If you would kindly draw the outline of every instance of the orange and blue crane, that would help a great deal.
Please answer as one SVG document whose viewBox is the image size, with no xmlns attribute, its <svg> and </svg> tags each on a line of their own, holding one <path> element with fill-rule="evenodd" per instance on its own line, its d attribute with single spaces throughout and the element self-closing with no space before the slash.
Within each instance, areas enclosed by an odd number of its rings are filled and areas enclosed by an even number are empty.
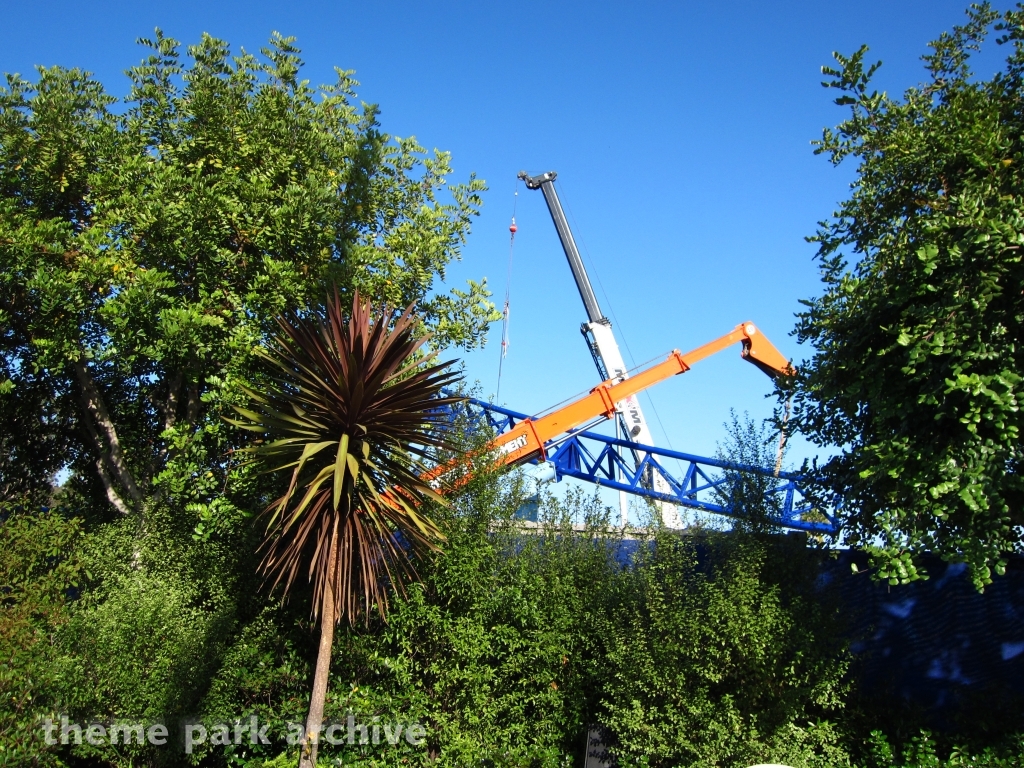
<svg viewBox="0 0 1024 768">
<path fill-rule="evenodd" d="M 500 466 L 547 462 L 558 480 L 569 477 L 660 502 L 735 517 L 743 517 L 746 511 L 728 503 L 729 488 L 743 475 L 759 478 L 758 488 L 779 516 L 771 522 L 780 527 L 817 533 L 836 531 L 834 516 L 811 503 L 802 491 L 804 480 L 801 474 L 693 455 L 595 432 L 592 428 L 619 415 L 619 403 L 653 385 L 687 371 L 699 361 L 739 342 L 742 358 L 773 377 L 791 374 L 789 363 L 752 322 L 745 322 L 721 337 L 687 353 L 673 351 L 664 361 L 639 371 L 623 381 L 606 380 L 585 395 L 549 412 L 530 416 L 471 397 L 462 407 L 470 422 L 485 424 L 496 433 L 488 445 Z M 668 461 L 681 462 L 684 468 L 681 474 L 670 471 Z M 656 472 L 665 483 L 657 488 L 649 478 Z M 431 474 L 437 478 L 452 468 L 449 464 Z"/>
<path fill-rule="evenodd" d="M 837 525 L 833 514 L 813 505 L 803 492 L 804 478 L 797 473 L 693 455 L 655 446 L 636 395 L 663 380 L 689 371 L 695 363 L 738 343 L 742 358 L 773 378 L 793 375 L 791 364 L 752 322 L 739 323 L 732 331 L 685 354 L 675 350 L 663 361 L 632 373 L 626 369 L 609 321 L 601 311 L 554 186 L 554 171 L 533 178 L 522 171 L 519 175 L 529 189 L 542 190 L 589 318 L 581 328 L 602 381 L 586 394 L 546 413 L 527 415 L 477 399 L 468 399 L 462 406 L 470 421 L 487 425 L 495 434 L 488 446 L 500 465 L 545 464 L 557 480 L 569 477 L 652 500 L 661 507 L 662 521 L 671 527 L 680 526 L 676 506 L 742 518 L 746 511 L 729 502 L 729 490 L 740 476 L 753 477 L 770 510 L 778 510 L 772 522 L 780 527 L 818 533 L 834 533 Z M 621 435 L 612 437 L 593 431 L 598 424 L 614 419 Z M 427 474 L 428 479 L 441 479 L 456 467 L 448 463 Z M 671 460 L 684 468 L 674 474 L 667 465 Z"/>
</svg>

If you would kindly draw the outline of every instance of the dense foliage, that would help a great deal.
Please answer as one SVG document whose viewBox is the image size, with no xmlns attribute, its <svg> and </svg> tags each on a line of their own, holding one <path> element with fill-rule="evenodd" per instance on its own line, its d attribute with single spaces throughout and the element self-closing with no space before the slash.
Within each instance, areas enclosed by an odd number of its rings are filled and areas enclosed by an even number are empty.
<svg viewBox="0 0 1024 768">
<path fill-rule="evenodd" d="M 766 538 L 754 535 L 679 536 L 667 532 L 656 537 L 650 549 L 639 549 L 636 567 L 624 575 L 627 591 L 618 612 L 608 656 L 611 673 L 601 692 L 606 724 L 616 738 L 620 766 L 708 766 L 770 763 L 829 765 L 846 758 L 833 728 L 823 720 L 835 715 L 842 707 L 846 666 L 835 604 L 815 586 L 821 554 L 806 547 L 803 536 Z"/>
<path fill-rule="evenodd" d="M 447 507 L 426 510 L 446 534 L 444 552 L 420 566 L 422 581 L 391 607 L 390 623 L 341 628 L 335 643 L 325 720 L 340 727 L 340 744 L 322 744 L 323 766 L 339 759 L 352 766 L 565 766 L 581 759 L 585 729 L 599 725 L 621 765 L 684 765 L 744 768 L 757 761 L 776 760 L 801 768 L 905 768 L 1016 765 L 1024 754 L 1017 743 L 993 744 L 977 708 L 969 712 L 983 740 L 956 750 L 957 735 L 921 736 L 911 718 L 892 731 L 891 708 L 850 696 L 841 620 L 834 597 L 819 579 L 824 552 L 806 548 L 798 537 L 715 531 L 700 535 L 626 533 L 608 526 L 608 510 L 581 496 L 541 504 L 542 525 L 523 526 L 512 514 L 527 497 L 514 476 L 477 478 Z M 194 533 L 170 517 L 154 519 L 161 545 L 141 550 L 141 568 L 132 568 L 133 531 L 111 524 L 83 537 L 73 522 L 21 511 L 25 520 L 9 528 L 0 557 L 5 580 L 15 583 L 31 570 L 34 585 L 48 583 L 59 610 L 34 614 L 33 662 L 11 667 L 10 687 L 20 691 L 29 679 L 42 683 L 15 725 L 24 737 L 6 756 L 9 764 L 127 765 L 294 766 L 296 747 L 287 744 L 290 723 L 303 723 L 317 650 L 310 624 L 312 590 L 300 591 L 286 604 L 259 596 L 254 578 L 221 584 L 219 560 L 188 547 Z M 165 722 L 174 726 L 170 746 L 45 745 L 36 718 L 61 713 L 80 723 Z M 190 756 L 183 753 L 181 724 L 198 721 L 211 733 L 254 716 L 267 728 L 268 744 L 199 742 Z M 383 728 L 423 724 L 425 742 L 388 744 Z M 70 611 L 61 599 L 70 583 L 85 585 Z M 354 743 L 347 743 L 349 714 L 356 726 Z M 223 539 L 211 536 L 206 546 L 217 551 Z M 26 600 L 8 603 L 20 617 Z M 360 744 L 360 724 L 368 727 L 368 743 Z"/>
<path fill-rule="evenodd" d="M 1021 450 L 1024 325 L 1024 197 L 1024 9 L 999 15 L 983 4 L 970 9 L 968 23 L 939 38 L 924 59 L 929 81 L 897 98 L 870 89 L 870 79 L 878 65 L 865 67 L 866 47 L 849 56 L 837 55 L 838 67 L 825 69 L 826 85 L 842 92 L 836 103 L 849 106 L 851 115 L 834 130 L 826 130 L 816 149 L 836 163 L 858 162 L 852 194 L 816 234 L 825 290 L 799 317 L 798 337 L 814 345 L 814 355 L 799 367 L 793 423 L 816 444 L 841 449 L 822 469 L 821 478 L 842 510 L 845 540 L 874 551 L 879 575 L 894 584 L 920 577 L 913 555 L 927 550 L 969 565 L 979 588 L 1004 571 L 1007 553 L 1021 552 L 1024 530 L 1024 457 Z M 1008 49 L 1004 68 L 989 80 L 976 79 L 968 65 L 994 24 Z"/>
<path fill-rule="evenodd" d="M 584 752 L 583 735 L 588 727 L 602 726 L 621 765 L 747 765 L 769 757 L 790 759 L 795 766 L 846 765 L 849 757 L 831 724 L 816 719 L 841 710 L 845 664 L 833 605 L 814 592 L 819 555 L 792 538 L 662 535 L 634 538 L 608 526 L 608 510 L 580 495 L 542 505 L 542 525 L 525 529 L 508 513 L 526 499 L 514 481 L 490 477 L 476 481 L 449 508 L 430 512 L 447 533 L 443 554 L 421 570 L 422 582 L 394 606 L 388 625 L 339 631 L 325 720 L 341 724 L 344 738 L 349 714 L 361 724 L 422 723 L 428 735 L 423 746 L 368 744 L 321 745 L 321 754 L 349 765 L 552 766 L 576 764 Z M 286 614 L 271 608 L 232 649 L 207 698 L 204 711 L 210 725 L 248 711 L 273 721 L 274 744 L 232 751 L 243 761 L 283 754 L 287 720 L 298 721 L 310 660 L 296 653 L 298 634 L 279 636 Z M 221 751 L 205 745 L 202 755 Z"/>
<path fill-rule="evenodd" d="M 347 301 L 356 291 L 399 307 L 415 302 L 436 346 L 479 346 L 494 315 L 483 282 L 446 294 L 438 291 L 447 266 L 458 254 L 481 203 L 482 181 L 448 185 L 448 153 L 426 154 L 413 139 L 393 139 L 379 130 L 376 107 L 357 104 L 352 73 L 338 70 L 336 83 L 314 90 L 300 76 L 301 61 L 291 40 L 275 36 L 261 57 L 230 54 L 227 44 L 206 36 L 183 55 L 177 43 L 157 32 L 145 61 L 128 72 L 133 88 L 122 104 L 79 69 L 41 68 L 34 82 L 12 74 L 0 90 L 0 500 L 30 511 L 46 503 L 57 511 L 28 540 L 62 580 L 59 535 L 50 543 L 45 532 L 59 523 L 84 533 L 67 562 L 81 569 L 71 611 L 11 619 L 11 653 L 43 654 L 40 668 L 23 665 L 25 700 L 9 718 L 22 724 L 59 709 L 72 717 L 168 723 L 193 714 L 236 637 L 265 613 L 266 599 L 258 596 L 255 515 L 285 488 L 237 459 L 245 437 L 222 420 L 267 376 L 257 353 L 283 309 L 315 305 L 334 284 Z M 108 750 L 82 745 L 77 754 L 95 753 L 110 761 L 136 759 L 146 748 Z M 45 760 L 53 751 L 25 743 L 17 759 Z M 5 599 L 16 608 L 27 593 L 5 584 Z M 20 531 L 4 513 L 5 536 Z"/>
<path fill-rule="evenodd" d="M 245 479 L 232 473 L 224 452 L 238 442 L 219 418 L 226 405 L 238 401 L 238 381 L 258 382 L 253 353 L 282 310 L 317 303 L 329 283 L 401 307 L 417 300 L 438 345 L 482 345 L 487 324 L 496 317 L 482 283 L 447 295 L 432 292 L 457 254 L 480 203 L 481 181 L 446 187 L 449 155 L 426 156 L 413 139 L 393 140 L 378 130 L 374 106 L 355 107 L 352 74 L 339 70 L 337 82 L 316 91 L 301 79 L 298 52 L 290 40 L 274 36 L 262 60 L 248 54 L 231 57 L 226 43 L 207 37 L 189 49 L 187 65 L 176 42 L 157 33 L 146 61 L 128 71 L 133 87 L 119 112 L 100 84 L 79 70 L 40 69 L 36 83 L 11 74 L 0 92 L 0 417 L 5 494 L 45 490 L 55 471 L 71 471 L 73 487 L 89 505 L 143 520 L 147 509 L 169 496 L 176 505 L 190 504 L 202 522 L 236 514 Z"/>
<path fill-rule="evenodd" d="M 316 93 L 302 79 L 292 41 L 275 36 L 261 60 L 206 36 L 182 62 L 176 42 L 157 35 L 121 106 L 82 71 L 43 69 L 34 84 L 14 75 L 0 91 L 0 766 L 295 766 L 297 746 L 286 742 L 306 716 L 317 654 L 314 589 L 296 586 L 287 602 L 260 590 L 257 513 L 287 492 L 287 484 L 238 461 L 243 438 L 222 419 L 269 381 L 258 354 L 285 308 L 314 306 L 333 282 L 347 301 L 358 292 L 397 307 L 417 300 L 437 346 L 481 344 L 492 312 L 482 283 L 447 295 L 434 292 L 479 206 L 480 181 L 447 187 L 448 155 L 425 156 L 413 140 L 392 140 L 378 130 L 374 107 L 355 108 L 351 73 Z M 421 581 L 393 604 L 389 620 L 340 629 L 330 660 L 332 685 L 323 713 L 344 740 L 322 745 L 322 766 L 564 766 L 580 764 L 587 730 L 600 731 L 621 765 L 745 766 L 776 759 L 800 768 L 905 768 L 1021 765 L 1024 744 L 1001 731 L 973 711 L 972 744 L 955 732 L 932 736 L 912 717 L 857 698 L 834 596 L 819 577 L 824 554 L 771 534 L 773 509 L 750 509 L 751 529 L 678 533 L 612 530 L 600 503 L 578 496 L 543 501 L 539 526 L 514 517 L 526 498 L 516 476 L 483 473 L 453 496 L 451 506 L 423 505 L 447 538 L 443 552 L 421 563 Z M 1018 15 L 1006 16 L 1013 52 L 1005 73 L 983 84 L 960 69 L 969 46 L 995 18 L 979 9 L 968 27 L 937 43 L 933 84 L 899 102 L 868 92 L 861 54 L 844 60 L 836 82 L 853 93 L 855 116 L 821 146 L 835 158 L 861 157 L 864 183 L 820 236 L 828 290 L 801 319 L 804 338 L 822 343 L 796 394 L 796 421 L 815 439 L 850 445 L 824 475 L 846 500 L 852 530 L 890 556 L 887 577 L 912 578 L 906 552 L 940 544 L 949 558 L 971 561 L 981 582 L 1017 542 L 1014 386 L 1017 241 L 1013 237 L 1017 152 Z M 48 742 L 43 725 L 63 716 L 82 725 L 155 724 L 169 727 L 169 745 Z M 735 422 L 722 457 L 763 463 L 775 450 L 751 424 Z M 266 726 L 267 741 L 226 736 L 251 718 Z M 760 497 L 758 488 L 732 483 L 724 497 L 743 506 Z M 387 728 L 424 725 L 423 738 L 388 740 Z M 859 260 L 851 272 L 838 252 L 849 244 Z M 349 716 L 368 736 L 347 741 Z M 892 440 L 913 426 L 927 441 Z M 206 732 L 186 755 L 183 735 Z"/>
<path fill-rule="evenodd" d="M 57 513 L 27 514 L 25 510 L 10 504 L 0 504 L 0 702 L 0 766 L 15 765 L 46 750 L 42 731 L 38 727 L 37 717 L 42 712 L 51 711 L 58 696 L 61 655 L 54 642 L 54 633 L 66 623 L 68 616 L 68 592 L 81 584 L 82 562 L 75 549 L 82 534 L 80 521 L 65 519 Z"/>
</svg>

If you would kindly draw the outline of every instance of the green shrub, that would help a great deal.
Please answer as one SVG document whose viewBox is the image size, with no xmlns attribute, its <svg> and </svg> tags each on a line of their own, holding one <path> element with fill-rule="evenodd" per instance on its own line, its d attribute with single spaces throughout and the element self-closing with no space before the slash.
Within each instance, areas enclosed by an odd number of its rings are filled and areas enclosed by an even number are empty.
<svg viewBox="0 0 1024 768">
<path fill-rule="evenodd" d="M 851 698 L 845 679 L 847 661 L 834 599 L 816 582 L 825 553 L 807 548 L 801 537 L 741 533 L 629 532 L 637 551 L 632 567 L 624 569 L 615 557 L 627 534 L 612 528 L 598 500 L 578 494 L 543 501 L 541 525 L 527 526 L 511 516 L 525 496 L 513 475 L 476 481 L 446 510 L 431 510 L 448 534 L 444 552 L 421 566 L 422 582 L 397 601 L 388 623 L 338 632 L 326 718 L 344 724 L 350 712 L 363 725 L 420 722 L 428 731 L 424 744 L 323 745 L 323 765 L 380 766 L 578 766 L 589 726 L 603 725 L 621 766 L 746 766 L 773 761 L 800 768 L 843 766 L 874 768 L 1021 764 L 1020 743 L 989 744 L 977 738 L 954 750 L 955 736 L 909 738 L 894 729 L 898 721 Z M 3 521 L 0 557 L 5 593 L 3 691 L 15 705 L 0 705 L 4 764 L 281 766 L 295 762 L 287 725 L 304 721 L 316 648 L 309 626 L 310 596 L 298 591 L 285 605 L 259 591 L 247 568 L 248 551 L 216 536 L 198 541 L 171 509 L 152 511 L 141 547 L 130 522 L 95 524 L 83 535 L 81 523 L 55 515 L 12 515 Z M 256 717 L 270 728 L 271 744 L 198 745 L 193 755 L 183 755 L 179 730 L 165 747 L 77 746 L 47 751 L 37 719 L 63 712 L 79 723 L 127 720 L 176 724 L 194 716 L 208 726 Z"/>
<path fill-rule="evenodd" d="M 225 653 L 240 629 L 248 623 L 255 584 L 245 573 L 249 555 L 242 546 L 229 547 L 216 540 L 195 541 L 191 519 L 170 506 L 153 506 L 147 513 L 143 536 L 137 520 L 127 519 L 91 524 L 77 542 L 76 553 L 88 575 L 67 612 L 67 620 L 54 635 L 56 680 L 50 705 L 78 724 L 124 722 L 145 724 L 164 723 L 170 728 L 167 746 L 71 743 L 60 750 L 63 758 L 115 765 L 178 764 L 182 758 L 179 723 L 197 712 L 212 678 L 225 664 Z M 236 534 L 236 542 L 246 541 L 248 522 Z"/>
<path fill-rule="evenodd" d="M 54 634 L 67 621 L 67 596 L 80 582 L 82 563 L 75 553 L 75 546 L 81 536 L 80 523 L 49 511 L 29 512 L 15 504 L 1 504 L 0 509 L 0 703 L 0 765 L 52 765 L 57 763 L 54 747 L 45 743 L 41 722 L 44 717 L 56 717 L 54 704 L 59 675 L 57 668 L 59 654 L 53 643 Z"/>
<path fill-rule="evenodd" d="M 986 747 L 979 751 L 973 751 L 957 745 L 948 750 L 945 757 L 940 757 L 940 748 L 930 732 L 923 730 L 916 736 L 910 739 L 900 748 L 893 747 L 884 733 L 877 730 L 871 733 L 867 741 L 867 754 L 864 768 L 1016 768 L 1024 764 L 1024 737 L 1019 736 L 1008 739 L 1002 744 Z"/>
<path fill-rule="evenodd" d="M 442 555 L 420 567 L 423 580 L 394 605 L 388 623 L 357 630 L 338 628 L 325 720 L 345 723 L 350 713 L 361 723 L 417 722 L 428 732 L 423 745 L 321 745 L 323 759 L 342 759 L 345 765 L 439 765 L 559 766 L 582 753 L 581 737 L 597 694 L 596 660 L 602 657 L 607 621 L 604 600 L 619 576 L 601 507 L 577 495 L 562 503 L 548 500 L 546 525 L 524 532 L 506 511 L 516 509 L 524 496 L 514 481 L 475 482 L 448 510 L 432 510 L 448 536 Z M 294 626 L 300 614 L 291 607 L 268 613 L 245 629 L 225 657 L 226 662 L 211 688 L 204 714 L 211 723 L 242 712 L 273 719 L 274 744 L 261 749 L 227 750 L 241 762 L 274 760 L 284 748 L 285 723 L 301 721 L 308 689 L 311 649 L 300 650 L 301 637 L 278 623 L 289 615 Z M 571 519 L 590 516 L 583 530 L 573 530 Z"/>
<path fill-rule="evenodd" d="M 612 750 L 622 766 L 745 766 L 760 762 L 781 762 L 796 766 L 843 765 L 849 763 L 834 727 L 821 719 L 836 715 L 843 705 L 845 660 L 835 605 L 815 587 L 819 553 L 806 548 L 801 538 L 727 534 L 685 536 L 660 531 L 651 547 L 639 549 L 636 567 L 627 574 L 628 591 L 620 606 L 608 659 L 608 676 L 602 692 L 602 723 L 614 737 Z"/>
</svg>

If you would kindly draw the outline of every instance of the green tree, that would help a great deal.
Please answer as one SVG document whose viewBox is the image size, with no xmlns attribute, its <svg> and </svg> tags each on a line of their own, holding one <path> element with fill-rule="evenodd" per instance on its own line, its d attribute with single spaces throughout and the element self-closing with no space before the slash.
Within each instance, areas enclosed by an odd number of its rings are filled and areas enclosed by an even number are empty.
<svg viewBox="0 0 1024 768">
<path fill-rule="evenodd" d="M 273 383 L 262 394 L 247 388 L 251 406 L 234 408 L 242 418 L 231 422 L 261 437 L 245 451 L 274 471 L 292 470 L 287 490 L 266 508 L 267 530 L 261 567 L 272 587 L 282 583 L 286 594 L 297 577 L 306 576 L 314 587 L 313 614 L 320 622 L 320 640 L 300 766 L 315 767 L 319 734 L 322 728 L 335 626 L 344 617 L 352 624 L 358 614 L 388 613 L 388 592 L 416 579 L 413 557 L 436 548 L 443 535 L 421 508 L 425 502 L 443 500 L 420 475 L 428 470 L 423 461 L 431 450 L 450 450 L 454 447 L 439 426 L 446 420 L 444 408 L 460 399 L 440 396 L 442 388 L 455 384 L 460 376 L 447 370 L 451 363 L 429 364 L 433 355 L 416 356 L 428 338 L 413 335 L 417 324 L 411 306 L 398 318 L 386 310 L 375 314 L 356 291 L 347 317 L 335 289 L 324 314 L 306 318 L 292 313 L 279 320 L 280 331 L 262 354 L 271 369 Z"/>
<path fill-rule="evenodd" d="M 400 307 L 416 301 L 437 345 L 482 345 L 487 324 L 496 317 L 483 281 L 445 295 L 432 292 L 464 241 L 481 201 L 482 181 L 448 186 L 449 154 L 426 155 L 413 139 L 394 139 L 379 131 L 376 106 L 355 106 L 352 72 L 338 70 L 336 83 L 315 90 L 300 78 L 301 62 L 292 40 L 275 35 L 260 59 L 245 52 L 232 57 L 226 43 L 205 35 L 183 62 L 178 43 L 157 31 L 147 59 L 128 71 L 133 86 L 122 107 L 87 72 L 40 67 L 36 83 L 11 74 L 0 92 L 0 404 L 2 492 L 13 494 L 46 488 L 53 472 L 67 466 L 75 493 L 97 511 L 139 519 L 164 497 L 191 508 L 200 522 L 235 513 L 220 492 L 231 485 L 230 438 L 219 415 L 241 396 L 235 384 L 255 376 L 253 351 L 271 329 L 271 319 L 286 307 L 306 305 L 323 296 L 326 284 L 337 284 L 346 298 L 353 290 Z"/>
<path fill-rule="evenodd" d="M 778 521 L 782 517 L 784 497 L 770 492 L 778 483 L 777 477 L 731 469 L 722 472 L 725 483 L 714 490 L 717 503 L 735 510 L 737 517 L 733 522 L 733 528 L 741 531 L 766 533 L 779 531 Z M 717 446 L 717 458 L 723 461 L 761 468 L 781 466 L 783 449 L 778 436 L 771 431 L 766 424 L 757 422 L 745 412 L 742 419 L 731 408 L 730 420 L 723 425 L 726 429 L 726 439 Z"/>
<path fill-rule="evenodd" d="M 242 382 L 260 390 L 265 375 L 256 352 L 274 329 L 273 318 L 285 308 L 323 301 L 326 285 L 335 283 L 346 301 L 356 291 L 400 307 L 418 300 L 420 319 L 436 345 L 477 346 L 494 314 L 483 283 L 441 294 L 446 266 L 457 258 L 481 203 L 482 181 L 449 185 L 450 156 L 382 133 L 374 106 L 358 106 L 352 73 L 339 70 L 335 84 L 314 90 L 301 77 L 301 62 L 292 41 L 275 35 L 261 56 L 231 54 L 226 44 L 207 36 L 186 51 L 157 31 L 141 64 L 128 72 L 132 90 L 121 103 L 84 71 L 41 68 L 33 81 L 9 74 L 0 98 L 0 499 L 52 500 L 64 514 L 84 519 L 74 550 L 84 564 L 81 589 L 51 637 L 55 683 L 25 705 L 42 715 L 56 707 L 82 722 L 119 720 L 175 722 L 195 712 L 226 651 L 264 611 L 267 597 L 257 593 L 253 515 L 284 489 L 237 460 L 243 437 L 220 418 L 245 399 Z M 77 758 L 158 762 L 173 759 L 149 745 L 118 750 L 83 745 L 72 750 Z M 63 469 L 70 477 L 56 495 L 49 483 Z"/>
<path fill-rule="evenodd" d="M 879 64 L 865 67 L 866 46 L 850 56 L 836 54 L 837 68 L 824 68 L 826 86 L 842 91 L 835 103 L 850 107 L 850 116 L 834 130 L 825 130 L 816 150 L 836 163 L 858 163 L 851 195 L 811 239 L 817 244 L 825 291 L 798 316 L 797 338 L 815 345 L 812 357 L 797 367 L 793 424 L 815 444 L 840 449 L 821 469 L 820 480 L 840 508 L 845 540 L 873 552 L 879 575 L 894 584 L 920 578 L 914 555 L 930 549 L 949 561 L 968 563 L 979 589 L 1005 570 L 1007 554 L 1021 549 L 1024 518 L 1022 371 L 1024 367 L 1024 142 L 1024 9 L 995 14 L 986 4 L 970 8 L 967 23 L 934 41 L 924 59 L 928 80 L 897 99 L 871 89 L 870 81 Z M 969 63 L 994 25 L 1008 49 L 1003 69 L 988 81 L 974 77 Z"/>
</svg>

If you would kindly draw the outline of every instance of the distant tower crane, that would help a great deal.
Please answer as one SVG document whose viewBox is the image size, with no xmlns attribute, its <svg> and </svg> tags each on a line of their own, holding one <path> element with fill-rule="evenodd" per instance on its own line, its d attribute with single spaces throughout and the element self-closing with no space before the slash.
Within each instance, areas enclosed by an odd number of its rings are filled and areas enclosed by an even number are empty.
<svg viewBox="0 0 1024 768">
<path fill-rule="evenodd" d="M 542 191 L 588 316 L 589 322 L 583 323 L 581 329 L 602 381 L 623 382 L 628 376 L 628 371 L 613 333 L 611 322 L 602 313 L 554 186 L 557 173 L 552 171 L 533 177 L 522 171 L 518 174 L 528 189 Z M 636 395 L 631 395 L 616 404 L 618 424 L 624 438 L 636 443 L 653 445 L 654 441 Z M 664 525 L 679 528 L 682 524 L 675 506 L 667 502 L 658 502 Z M 669 485 L 659 472 L 652 469 L 644 484 L 653 490 L 667 494 L 672 493 Z M 623 525 L 627 522 L 628 509 L 625 494 L 620 491 L 620 513 Z M 634 450 L 635 465 L 639 467 L 646 454 Z"/>
</svg>

